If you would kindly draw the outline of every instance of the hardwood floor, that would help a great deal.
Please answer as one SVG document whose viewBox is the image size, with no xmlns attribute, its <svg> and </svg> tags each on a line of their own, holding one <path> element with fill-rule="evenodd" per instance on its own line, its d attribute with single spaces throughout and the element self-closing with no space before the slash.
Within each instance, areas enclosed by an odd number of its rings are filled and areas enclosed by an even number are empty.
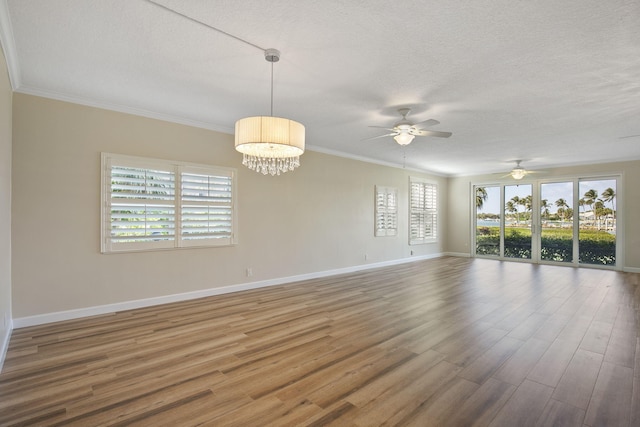
<svg viewBox="0 0 640 427">
<path fill-rule="evenodd" d="M 367 426 L 390 425 L 415 426 L 640 426 L 640 343 L 639 338 L 640 275 L 591 269 L 580 269 L 478 259 L 442 258 L 368 271 L 65 322 L 14 330 L 0 381 L 0 425 L 143 426 Z"/>
</svg>

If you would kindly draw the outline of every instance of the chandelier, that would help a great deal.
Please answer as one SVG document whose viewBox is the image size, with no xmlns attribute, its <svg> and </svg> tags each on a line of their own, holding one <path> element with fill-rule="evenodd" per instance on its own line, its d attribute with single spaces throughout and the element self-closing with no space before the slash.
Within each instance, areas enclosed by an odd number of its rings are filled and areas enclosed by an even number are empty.
<svg viewBox="0 0 640 427">
<path fill-rule="evenodd" d="M 275 49 L 268 49 L 264 51 L 266 60 L 271 63 L 271 111 L 270 116 L 258 116 L 248 117 L 238 120 L 235 124 L 235 147 L 237 151 L 243 154 L 243 165 L 254 171 L 267 175 L 279 175 L 288 171 L 292 171 L 300 165 L 299 156 L 304 153 L 305 145 L 305 129 L 303 125 L 293 120 L 273 116 L 273 63 L 280 60 L 280 52 Z"/>
<path fill-rule="evenodd" d="M 251 169 L 264 174 L 277 175 L 293 170 L 300 165 L 299 156 L 304 153 L 305 145 L 305 129 L 303 125 L 295 121 L 273 116 L 273 63 L 280 60 L 280 52 L 275 49 L 265 49 L 255 44 L 152 0 L 145 0 L 149 3 L 235 40 L 263 51 L 267 61 L 271 63 L 271 110 L 269 116 L 246 117 L 237 121 L 235 125 L 235 149 L 243 154 L 243 165 Z"/>
</svg>

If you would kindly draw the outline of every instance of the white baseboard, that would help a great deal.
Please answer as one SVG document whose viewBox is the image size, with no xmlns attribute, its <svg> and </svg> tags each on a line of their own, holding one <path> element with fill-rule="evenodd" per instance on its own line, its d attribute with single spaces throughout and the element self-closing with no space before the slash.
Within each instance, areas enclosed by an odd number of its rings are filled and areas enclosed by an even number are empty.
<svg viewBox="0 0 640 427">
<path fill-rule="evenodd" d="M 471 254 L 467 253 L 449 252 L 445 252 L 441 254 L 443 255 L 441 256 L 448 256 L 457 257 L 470 258 Z M 621 271 L 631 273 L 640 273 L 640 268 L 632 267 L 623 267 L 622 266 Z M 516 261 L 514 258 L 513 260 L 509 260 L 512 261 Z"/>
<path fill-rule="evenodd" d="M 0 373 L 2 370 L 8 348 L 11 335 L 13 328 L 13 323 L 11 319 L 9 319 L 9 323 L 5 331 L 4 336 L 0 337 Z"/>
<path fill-rule="evenodd" d="M 92 316 L 111 314 L 121 311 L 206 297 L 248 290 L 306 280 L 394 265 L 441 257 L 443 253 L 431 254 L 433 255 L 415 256 L 394 260 L 360 265 L 306 274 L 233 285 L 190 292 L 136 300 L 84 308 L 23 317 L 13 319 L 13 328 L 20 328 Z"/>
<path fill-rule="evenodd" d="M 444 254 L 443 252 L 443 256 L 461 257 L 464 258 L 469 258 L 472 256 L 468 253 L 449 252 L 445 252 Z"/>
</svg>

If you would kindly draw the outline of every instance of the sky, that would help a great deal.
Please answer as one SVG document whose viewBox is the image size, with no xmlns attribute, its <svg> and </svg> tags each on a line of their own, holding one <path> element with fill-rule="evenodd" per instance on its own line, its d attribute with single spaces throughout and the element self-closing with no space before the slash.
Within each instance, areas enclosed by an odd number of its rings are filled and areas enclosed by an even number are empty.
<svg viewBox="0 0 640 427">
<path fill-rule="evenodd" d="M 550 206 L 549 209 L 550 213 L 554 213 L 558 210 L 554 202 L 560 198 L 564 198 L 567 202 L 569 206 L 573 208 L 573 194 L 572 192 L 573 182 L 569 181 L 567 182 L 551 183 L 543 183 L 541 189 L 541 199 L 547 199 Z M 587 191 L 594 188 L 600 196 L 605 189 L 610 187 L 617 191 L 615 178 L 605 180 L 588 180 L 580 181 L 579 186 L 579 190 L 580 198 Z M 479 213 L 494 213 L 498 214 L 500 211 L 500 187 L 484 187 L 487 189 L 488 197 Z M 505 200 L 508 200 L 515 196 L 522 198 L 532 193 L 532 184 L 520 184 L 518 185 L 505 185 Z M 607 207 L 611 207 L 611 203 L 606 203 Z"/>
</svg>

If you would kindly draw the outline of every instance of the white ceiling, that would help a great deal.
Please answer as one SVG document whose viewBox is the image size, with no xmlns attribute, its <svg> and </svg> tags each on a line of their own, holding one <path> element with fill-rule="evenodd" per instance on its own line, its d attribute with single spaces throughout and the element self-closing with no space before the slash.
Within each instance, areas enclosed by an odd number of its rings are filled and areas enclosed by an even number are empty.
<svg viewBox="0 0 640 427">
<path fill-rule="evenodd" d="M 640 2 L 636 0 L 491 0 L 479 1 L 457 0 L 271 0 L 154 0 L 172 9 L 263 48 L 277 48 L 283 55 L 274 66 L 274 115 L 295 119 L 306 126 L 308 149 L 400 165 L 445 175 L 463 175 L 509 171 L 515 159 L 524 159 L 523 166 L 534 169 L 564 165 L 640 159 Z M 0 0 L 1 35 L 15 91 L 23 92 L 195 125 L 231 133 L 236 120 L 245 116 L 270 114 L 270 66 L 260 50 L 143 0 Z M 419 137 L 404 149 L 389 138 L 362 140 L 385 132 L 369 125 L 390 126 L 399 119 L 398 107 L 412 107 L 411 120 L 437 119 L 442 123 L 430 129 L 454 132 L 450 139 Z"/>
</svg>

